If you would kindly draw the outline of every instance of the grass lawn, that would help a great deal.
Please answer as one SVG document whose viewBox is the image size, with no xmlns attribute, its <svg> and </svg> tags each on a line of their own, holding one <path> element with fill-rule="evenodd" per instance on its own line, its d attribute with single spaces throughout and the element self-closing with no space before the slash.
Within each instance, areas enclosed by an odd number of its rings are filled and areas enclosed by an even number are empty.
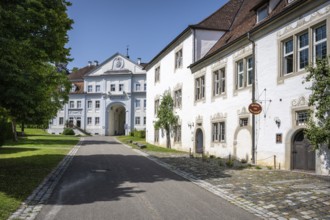
<svg viewBox="0 0 330 220">
<path fill-rule="evenodd" d="M 73 136 L 51 135 L 40 129 L 25 129 L 26 137 L 20 138 L 18 142 L 9 141 L 2 147 L 0 147 L 0 220 L 4 220 L 8 218 L 32 192 L 52 170 L 64 157 L 79 140 L 79 138 Z"/>
<path fill-rule="evenodd" d="M 147 151 L 160 152 L 177 153 L 182 153 L 181 151 L 173 150 L 175 149 L 170 149 L 163 147 L 161 147 L 147 143 L 145 140 L 145 138 L 141 138 L 130 136 L 117 136 L 116 138 L 123 143 L 127 144 L 133 147 L 134 148 L 139 149 L 137 146 L 131 143 L 128 143 L 129 140 L 131 140 L 134 142 L 138 142 L 146 145 L 146 148 L 143 149 Z"/>
</svg>

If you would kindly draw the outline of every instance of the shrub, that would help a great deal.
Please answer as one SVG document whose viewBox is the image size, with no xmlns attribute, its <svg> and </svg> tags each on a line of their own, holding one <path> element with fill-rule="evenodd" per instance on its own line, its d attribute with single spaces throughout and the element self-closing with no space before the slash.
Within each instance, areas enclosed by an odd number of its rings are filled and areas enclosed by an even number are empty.
<svg viewBox="0 0 330 220">
<path fill-rule="evenodd" d="M 228 159 L 226 162 L 226 166 L 229 167 L 233 167 L 234 163 L 235 162 L 231 159 Z"/>
<path fill-rule="evenodd" d="M 145 138 L 145 134 L 146 134 L 145 130 L 134 130 L 134 137 L 143 138 Z"/>
<path fill-rule="evenodd" d="M 62 134 L 65 135 L 75 135 L 75 131 L 74 133 L 73 129 L 69 128 L 65 128 Z"/>
<path fill-rule="evenodd" d="M 0 146 L 2 146 L 6 140 L 10 139 L 12 134 L 11 127 L 11 123 L 9 122 L 4 118 L 0 118 Z"/>
</svg>

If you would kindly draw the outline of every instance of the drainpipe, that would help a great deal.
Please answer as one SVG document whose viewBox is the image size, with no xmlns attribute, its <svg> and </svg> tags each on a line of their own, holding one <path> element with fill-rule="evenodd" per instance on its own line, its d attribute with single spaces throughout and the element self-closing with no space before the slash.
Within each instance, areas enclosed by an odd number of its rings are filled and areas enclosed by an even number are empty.
<svg viewBox="0 0 330 220">
<path fill-rule="evenodd" d="M 255 81 L 256 77 L 255 70 L 255 43 L 251 38 L 250 34 L 248 31 L 247 36 L 248 40 L 252 43 L 252 72 L 253 76 L 252 81 L 252 103 L 254 103 L 256 102 L 255 95 Z M 255 126 L 255 114 L 252 114 L 252 163 L 255 164 L 256 164 L 255 154 Z"/>
</svg>

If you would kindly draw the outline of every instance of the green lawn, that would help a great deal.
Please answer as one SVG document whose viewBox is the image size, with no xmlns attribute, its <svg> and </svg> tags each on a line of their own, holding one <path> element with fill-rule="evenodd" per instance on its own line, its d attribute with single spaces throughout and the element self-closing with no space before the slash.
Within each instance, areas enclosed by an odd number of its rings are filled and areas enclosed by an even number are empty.
<svg viewBox="0 0 330 220">
<path fill-rule="evenodd" d="M 4 220 L 8 218 L 32 192 L 62 159 L 79 140 L 79 138 L 73 136 L 51 135 L 40 129 L 25 129 L 26 137 L 21 137 L 17 143 L 9 141 L 2 147 L 0 147 L 0 220 Z"/>
<path fill-rule="evenodd" d="M 161 147 L 147 143 L 145 140 L 145 138 L 141 138 L 130 136 L 118 136 L 117 139 L 123 143 L 127 144 L 133 147 L 134 148 L 138 148 L 137 146 L 128 142 L 129 141 L 138 142 L 146 145 L 146 148 L 143 149 L 147 151 L 160 152 L 177 153 L 182 153 L 181 151 L 173 150 L 175 149 L 170 149 L 163 147 Z"/>
</svg>

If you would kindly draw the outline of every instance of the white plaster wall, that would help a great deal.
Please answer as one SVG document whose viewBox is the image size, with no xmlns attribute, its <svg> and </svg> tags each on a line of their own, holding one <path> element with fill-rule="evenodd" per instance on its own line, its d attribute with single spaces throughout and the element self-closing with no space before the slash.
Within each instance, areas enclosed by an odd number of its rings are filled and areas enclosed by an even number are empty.
<svg viewBox="0 0 330 220">
<path fill-rule="evenodd" d="M 200 30 L 199 30 L 195 30 L 195 40 L 196 56 L 196 60 L 198 60 L 203 57 L 205 56 L 205 55 L 214 45 L 221 37 L 225 32 L 221 31 Z"/>
</svg>

